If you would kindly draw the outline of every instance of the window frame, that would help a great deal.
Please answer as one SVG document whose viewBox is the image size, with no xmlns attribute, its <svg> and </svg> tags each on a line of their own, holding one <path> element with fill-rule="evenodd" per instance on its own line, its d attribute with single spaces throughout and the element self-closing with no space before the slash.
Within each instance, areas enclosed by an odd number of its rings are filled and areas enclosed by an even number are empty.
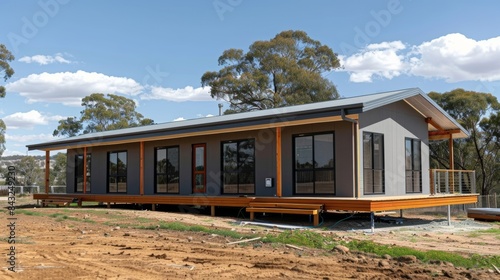
<svg viewBox="0 0 500 280">
<path fill-rule="evenodd" d="M 405 192 L 408 193 L 423 193 L 422 180 L 422 142 L 420 139 L 414 138 L 405 137 L 405 146 L 404 144 L 405 152 Z M 411 149 L 410 153 L 411 161 L 411 169 L 408 169 L 407 163 L 406 147 L 408 141 L 411 141 Z M 415 148 L 415 143 L 418 143 L 419 146 L 418 161 L 419 164 L 418 169 L 415 169 L 415 155 L 416 157 Z M 409 191 L 408 180 L 408 171 L 411 175 L 411 191 Z M 418 178 L 415 178 L 415 172 L 418 172 Z M 415 179 L 418 179 L 419 184 L 418 185 L 415 183 Z M 419 190 L 415 190 L 417 185 L 418 188 L 419 186 Z"/>
<path fill-rule="evenodd" d="M 107 193 L 127 193 L 128 191 L 128 151 L 126 150 L 121 150 L 119 151 L 112 151 L 107 153 L 107 183 L 106 181 L 107 189 Z M 125 153 L 126 161 L 124 176 L 123 174 L 119 174 L 118 169 L 118 164 L 117 166 L 116 175 L 114 175 L 110 174 L 110 157 L 112 154 L 116 154 L 118 159 L 120 153 Z M 118 178 L 125 178 L 125 191 L 119 191 L 118 183 L 119 184 L 120 183 Z M 110 186 L 110 178 L 115 178 L 116 180 L 116 191 L 111 191 Z"/>
<path fill-rule="evenodd" d="M 155 147 L 154 152 L 155 150 L 154 159 L 154 193 L 157 194 L 179 194 L 180 192 L 180 147 L 178 146 L 163 146 L 161 147 Z M 178 174 L 177 185 L 178 183 L 177 190 L 178 191 L 173 192 L 169 192 L 169 182 L 168 178 L 170 174 L 169 175 L 167 169 L 165 173 L 158 173 L 158 166 L 157 168 L 158 160 L 158 151 L 161 150 L 165 150 L 167 160 L 169 159 L 168 154 L 169 156 L 169 150 L 171 149 L 177 149 L 177 165 L 178 171 L 177 169 Z M 166 176 L 167 178 L 166 186 L 166 190 L 167 191 L 163 192 L 158 191 L 158 176 Z"/>
<path fill-rule="evenodd" d="M 244 139 L 232 140 L 225 141 L 221 141 L 221 194 L 225 194 L 229 195 L 240 194 L 251 195 L 256 193 L 256 158 L 255 147 L 256 143 L 255 138 L 248 138 Z M 240 143 L 244 142 L 247 141 L 252 141 L 253 143 L 252 155 L 253 159 L 253 175 L 252 179 L 253 183 L 253 192 L 240 192 L 240 184 L 244 184 L 240 182 L 240 176 L 241 170 L 239 170 L 241 165 L 240 161 L 240 157 L 238 152 L 240 147 Z M 230 172 L 226 172 L 225 168 L 224 151 L 224 144 L 233 144 L 236 143 L 236 149 L 237 153 L 236 158 L 236 168 Z M 225 179 L 226 173 L 237 173 L 236 183 L 236 187 L 237 191 L 235 192 L 225 192 Z"/>
<path fill-rule="evenodd" d="M 336 162 L 335 139 L 336 139 L 334 131 L 322 131 L 324 132 L 303 133 L 292 135 L 293 165 L 293 185 L 293 195 L 301 195 L 308 196 L 321 195 L 336 196 L 336 178 L 337 180 L 336 171 Z M 311 152 L 312 158 L 312 162 L 315 162 L 315 136 L 319 135 L 331 135 L 332 137 L 333 166 L 328 168 L 316 168 L 313 163 L 312 168 L 307 168 L 297 169 L 297 150 L 296 139 L 300 137 L 312 137 L 312 147 Z M 333 192 L 329 193 L 322 193 L 316 192 L 316 171 L 333 171 Z M 297 171 L 302 172 L 312 172 L 313 184 L 313 192 L 309 193 L 297 192 Z"/>
<path fill-rule="evenodd" d="M 74 189 L 75 193 L 83 193 L 83 180 L 84 174 L 80 174 L 80 170 L 79 159 L 81 156 L 82 167 L 81 165 L 82 172 L 84 166 L 83 161 L 84 155 L 82 154 L 75 154 L 74 161 L 75 161 L 74 172 L 75 176 L 74 177 Z M 87 171 L 84 173 L 89 174 L 87 176 L 86 182 L 87 184 L 86 189 L 86 193 L 90 193 L 91 191 L 90 185 L 91 175 L 91 153 L 87 153 L 86 160 L 87 158 L 87 165 L 86 163 Z M 78 191 L 78 179 L 82 178 L 82 189 Z"/>
<path fill-rule="evenodd" d="M 386 189 L 385 182 L 386 184 L 385 177 L 385 141 L 383 133 L 378 133 L 366 131 L 363 131 L 363 143 L 365 135 L 371 135 L 370 147 L 371 145 L 371 154 L 370 152 L 371 160 L 371 167 L 365 167 L 366 160 L 365 159 L 365 151 L 363 146 L 363 173 L 365 176 L 365 172 L 372 172 L 371 192 L 367 192 L 367 185 L 366 178 L 367 177 L 363 176 L 363 195 L 381 195 L 385 194 Z M 374 136 L 381 136 L 381 152 L 380 150 L 382 168 L 380 169 L 375 168 L 376 163 L 375 156 L 375 150 L 374 146 L 375 146 Z M 375 171 L 382 171 L 382 192 L 375 192 Z"/>
</svg>

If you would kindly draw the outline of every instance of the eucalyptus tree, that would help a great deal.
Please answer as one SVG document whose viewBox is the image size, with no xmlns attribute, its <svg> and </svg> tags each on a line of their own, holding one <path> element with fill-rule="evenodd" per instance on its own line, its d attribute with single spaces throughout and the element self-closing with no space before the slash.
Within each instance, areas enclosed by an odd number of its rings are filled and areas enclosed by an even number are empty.
<svg viewBox="0 0 500 280">
<path fill-rule="evenodd" d="M 72 117 L 59 121 L 59 125 L 53 132 L 53 136 L 74 136 L 82 134 L 127 128 L 153 124 L 155 122 L 151 119 L 145 117 L 136 111 L 136 103 L 132 100 L 122 96 L 111 94 L 94 93 L 82 99 L 82 105 L 84 108 L 81 112 L 80 118 Z"/>
<path fill-rule="evenodd" d="M 204 73 L 201 79 L 202 86 L 209 86 L 211 97 L 224 100 L 230 103 L 230 107 L 225 113 L 231 113 L 265 109 L 329 100 L 339 98 L 336 86 L 322 75 L 340 66 L 339 59 L 332 49 L 309 37 L 305 31 L 282 31 L 269 41 L 257 41 L 250 45 L 248 53 L 238 48 L 225 50 L 218 60 L 218 64 L 223 67 L 218 71 L 209 71 Z"/>
<path fill-rule="evenodd" d="M 3 73 L 4 82 L 5 81 L 14 75 L 14 71 L 11 67 L 9 63 L 16 58 L 11 53 L 3 44 L 0 44 L 0 73 Z M 5 149 L 4 143 L 5 145 L 5 135 L 6 127 L 4 122 L 0 118 L 0 157 Z M 0 98 L 4 98 L 6 94 L 6 90 L 4 86 L 0 85 Z"/>
<path fill-rule="evenodd" d="M 498 175 L 498 164 L 499 146 L 497 141 L 499 134 L 498 128 L 500 127 L 498 115 L 500 111 L 500 105 L 495 96 L 489 93 L 484 93 L 460 89 L 456 89 L 442 94 L 435 92 L 430 92 L 429 96 L 453 117 L 470 133 L 470 137 L 465 139 L 454 140 L 454 161 L 456 166 L 449 166 L 449 155 L 447 149 L 447 144 L 442 142 L 431 142 L 430 148 L 431 156 L 431 164 L 435 167 L 441 167 L 453 169 L 463 169 L 476 170 L 476 176 L 478 183 L 480 194 L 487 194 L 495 188 L 499 186 Z"/>
</svg>

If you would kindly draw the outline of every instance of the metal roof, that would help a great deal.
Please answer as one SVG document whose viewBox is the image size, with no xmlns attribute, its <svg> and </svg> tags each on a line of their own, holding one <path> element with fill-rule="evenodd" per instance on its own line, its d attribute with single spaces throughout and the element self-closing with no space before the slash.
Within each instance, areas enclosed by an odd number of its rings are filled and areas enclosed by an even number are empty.
<svg viewBox="0 0 500 280">
<path fill-rule="evenodd" d="M 359 114 L 396 102 L 404 100 L 425 117 L 430 117 L 444 129 L 459 129 L 461 133 L 454 135 L 455 138 L 468 137 L 468 132 L 455 120 L 418 88 L 400 90 L 314 103 L 241 113 L 180 121 L 130 128 L 86 134 L 73 137 L 59 139 L 43 143 L 27 145 L 29 150 L 55 150 L 76 147 L 108 145 L 118 141 L 134 142 L 134 140 L 161 137 L 178 135 L 195 132 L 202 136 L 204 132 L 218 129 L 231 128 L 237 131 L 253 125 L 274 124 L 284 123 L 293 120 L 303 120 L 340 115 L 340 111 L 344 110 L 347 114 Z M 434 130 L 430 126 L 429 131 Z"/>
</svg>

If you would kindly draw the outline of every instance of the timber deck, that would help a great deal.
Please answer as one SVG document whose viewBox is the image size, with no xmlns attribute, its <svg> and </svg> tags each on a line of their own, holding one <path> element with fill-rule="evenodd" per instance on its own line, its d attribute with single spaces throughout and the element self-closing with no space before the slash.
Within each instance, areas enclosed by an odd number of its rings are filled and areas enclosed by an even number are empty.
<svg viewBox="0 0 500 280">
<path fill-rule="evenodd" d="M 371 212 L 441 206 L 461 204 L 469 204 L 476 203 L 478 194 L 450 194 L 428 195 L 412 195 L 404 196 L 348 198 L 342 197 L 265 197 L 243 196 L 215 196 L 193 195 L 133 195 L 89 194 L 74 193 L 70 194 L 33 194 L 33 199 L 40 200 L 45 200 L 63 198 L 72 198 L 84 202 L 118 203 L 181 205 L 187 205 L 212 206 L 212 215 L 214 215 L 214 207 L 250 207 L 250 203 L 270 203 L 323 204 L 323 211 L 344 211 Z"/>
</svg>

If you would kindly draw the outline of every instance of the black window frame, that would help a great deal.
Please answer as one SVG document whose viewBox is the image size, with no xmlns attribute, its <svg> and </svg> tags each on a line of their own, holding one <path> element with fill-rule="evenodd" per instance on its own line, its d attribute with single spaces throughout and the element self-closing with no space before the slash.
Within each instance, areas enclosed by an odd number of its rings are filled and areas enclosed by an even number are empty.
<svg viewBox="0 0 500 280">
<path fill-rule="evenodd" d="M 75 168 L 74 172 L 75 176 L 74 181 L 74 189 L 75 193 L 83 193 L 83 176 L 84 178 L 83 169 L 84 165 L 83 164 L 83 154 L 76 154 L 74 159 L 75 161 Z M 86 166 L 87 170 L 86 172 L 87 176 L 87 180 L 86 193 L 90 193 L 91 191 L 91 182 L 90 184 L 91 176 L 91 153 L 87 153 L 86 160 L 87 158 L 87 164 Z M 82 189 L 80 190 L 78 189 L 79 183 L 79 179 L 81 179 L 82 185 Z M 81 167 L 80 164 L 80 160 L 81 162 Z"/>
<path fill-rule="evenodd" d="M 112 151 L 107 153 L 107 183 L 106 181 L 107 189 L 107 193 L 127 193 L 128 191 L 128 161 L 129 163 L 128 156 L 128 151 L 126 150 L 122 150 L 118 151 Z M 126 163 L 125 168 L 125 172 L 119 174 L 118 171 L 118 163 L 117 166 L 117 170 L 116 175 L 110 174 L 110 157 L 112 154 L 116 154 L 118 159 L 120 153 L 125 153 Z M 119 187 L 117 186 L 121 183 L 120 182 L 119 178 L 125 178 L 125 191 L 119 191 Z M 110 178 L 115 178 L 116 184 L 116 191 L 111 191 L 110 184 Z"/>
<path fill-rule="evenodd" d="M 226 194 L 230 195 L 239 194 L 244 194 L 246 195 L 251 194 L 255 194 L 256 190 L 256 166 L 255 147 L 256 143 L 255 138 L 249 138 L 245 139 L 231 140 L 221 142 L 221 194 Z M 245 184 L 240 181 L 240 174 L 243 173 L 240 169 L 243 163 L 240 163 L 240 159 L 239 152 L 237 152 L 236 159 L 236 168 L 229 171 L 232 172 L 227 172 L 225 168 L 224 151 L 224 144 L 235 144 L 236 142 L 237 147 L 237 151 L 239 151 L 240 145 L 242 142 L 253 141 L 253 151 L 252 155 L 253 161 L 253 177 L 248 176 L 248 178 L 251 178 L 253 182 L 253 192 L 244 192 L 240 191 L 240 184 Z M 236 173 L 237 175 L 236 180 L 237 187 L 236 185 L 237 192 L 225 192 L 225 185 L 226 173 Z"/>
<path fill-rule="evenodd" d="M 406 193 L 423 193 L 422 180 L 422 141 L 419 139 L 406 137 L 405 140 L 405 189 Z M 411 168 L 408 167 L 407 154 L 407 149 L 406 149 L 408 141 L 411 141 L 410 156 L 411 154 Z M 419 153 L 418 154 L 418 165 L 416 170 L 415 166 L 415 162 L 417 154 L 415 152 L 415 146 L 417 142 L 419 147 L 418 149 Z M 411 189 L 409 185 L 408 187 L 408 182 L 411 182 Z M 415 176 L 416 173 L 418 173 L 418 177 Z M 415 183 L 418 182 L 418 184 Z"/>
<path fill-rule="evenodd" d="M 365 150 L 363 149 L 363 174 L 364 172 L 363 181 L 363 195 L 378 195 L 385 194 L 385 147 L 384 134 L 380 133 L 376 133 L 367 131 L 363 131 L 363 147 L 364 147 L 365 136 L 368 135 L 370 136 L 370 147 L 371 151 L 370 156 L 371 166 L 366 168 Z M 375 145 L 374 136 L 381 136 L 381 148 L 380 152 L 381 160 L 381 164 L 382 168 L 376 168 L 376 162 L 379 162 L 375 158 Z M 375 174 L 378 170 L 382 172 L 382 188 L 381 192 L 375 192 L 375 179 L 376 178 Z M 370 172 L 372 180 L 370 185 L 367 184 L 366 176 L 366 172 Z M 371 192 L 367 191 L 371 186 Z"/>
<path fill-rule="evenodd" d="M 335 131 L 322 131 L 324 132 L 304 133 L 292 135 L 293 163 L 293 195 L 303 195 L 308 196 L 321 195 L 336 196 L 336 166 L 335 135 Z M 321 135 L 332 135 L 332 150 L 333 154 L 332 167 L 326 168 L 317 168 L 313 163 L 311 168 L 305 168 L 297 169 L 297 158 L 296 143 L 296 139 L 300 137 L 312 137 L 312 148 L 311 152 L 312 156 L 312 161 L 315 162 L 315 142 L 314 137 Z M 333 192 L 324 193 L 316 192 L 316 171 L 333 171 Z M 312 172 L 313 184 L 313 192 L 309 193 L 297 192 L 297 172 Z"/>
<path fill-rule="evenodd" d="M 180 192 L 180 147 L 178 146 L 164 146 L 160 147 L 156 147 L 155 149 L 154 160 L 154 193 L 157 194 L 179 194 Z M 171 174 L 169 174 L 167 168 L 165 173 L 158 173 L 158 151 L 163 150 L 165 150 L 167 161 L 168 163 L 169 155 L 169 150 L 171 150 L 172 149 L 177 149 L 177 169 L 178 167 L 177 174 L 177 191 L 175 191 L 169 192 L 169 182 L 170 180 L 168 179 Z M 158 191 L 158 176 L 165 176 L 167 177 L 166 184 L 166 192 Z"/>
</svg>

